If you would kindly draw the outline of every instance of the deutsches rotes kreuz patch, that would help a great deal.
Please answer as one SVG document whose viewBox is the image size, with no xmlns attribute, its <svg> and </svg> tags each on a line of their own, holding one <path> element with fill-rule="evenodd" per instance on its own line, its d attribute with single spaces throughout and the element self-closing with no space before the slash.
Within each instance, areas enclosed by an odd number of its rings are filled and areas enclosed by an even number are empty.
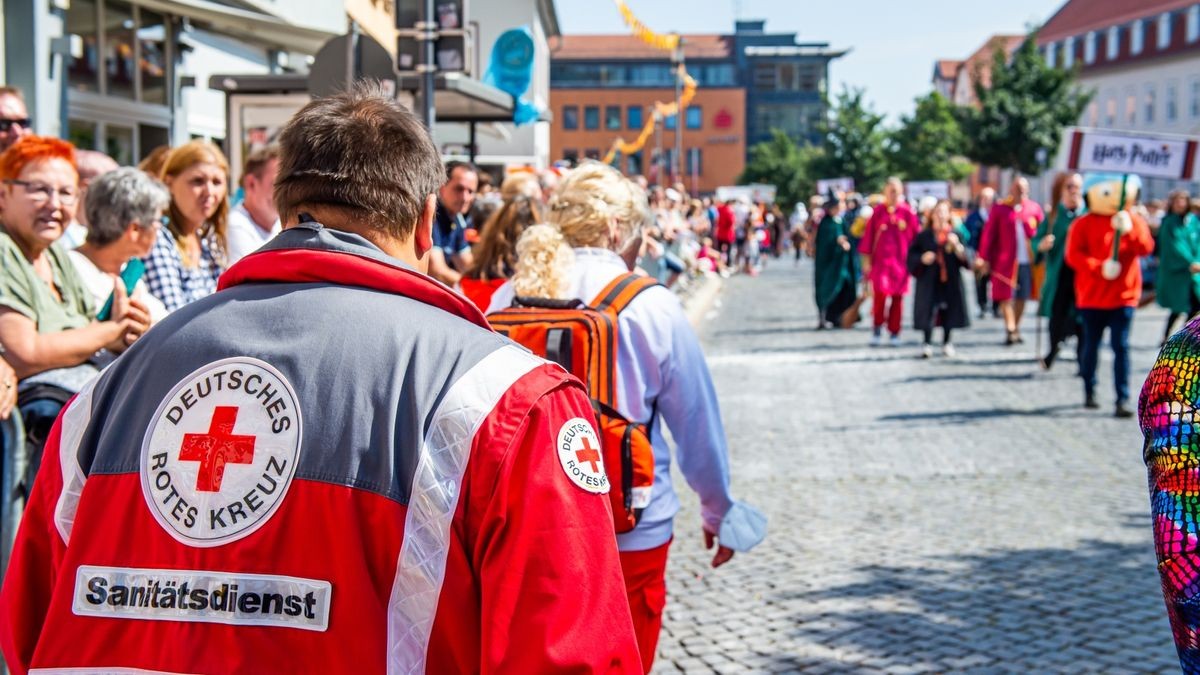
<svg viewBox="0 0 1200 675">
<path fill-rule="evenodd" d="M 141 451 L 141 479 L 144 498 L 159 524 L 178 541 L 194 547 L 214 547 L 244 538 L 266 523 L 285 498 L 294 476 L 301 440 L 301 415 L 295 391 L 280 372 L 262 360 L 236 356 L 205 365 L 179 382 L 161 403 L 147 431 Z"/>
<path fill-rule="evenodd" d="M 603 464 L 600 441 L 591 423 L 583 418 L 573 418 L 564 423 L 557 435 L 557 452 L 562 466 L 568 477 L 578 486 L 586 491 L 598 494 L 605 494 L 609 492 L 609 481 Z"/>
</svg>

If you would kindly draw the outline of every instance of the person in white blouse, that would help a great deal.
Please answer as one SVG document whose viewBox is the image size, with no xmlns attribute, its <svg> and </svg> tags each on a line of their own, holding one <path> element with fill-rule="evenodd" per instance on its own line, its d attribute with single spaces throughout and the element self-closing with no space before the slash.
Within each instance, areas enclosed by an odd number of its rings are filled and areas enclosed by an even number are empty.
<svg viewBox="0 0 1200 675">
<path fill-rule="evenodd" d="M 260 247 L 280 232 L 281 228 L 278 211 L 275 205 L 273 191 L 279 165 L 279 152 L 277 146 L 271 145 L 251 153 L 245 163 L 241 177 L 241 185 L 244 195 L 243 201 L 230 211 L 227 235 L 228 247 L 228 264 L 232 264 Z"/>
<path fill-rule="evenodd" d="M 90 182 L 84 204 L 89 227 L 85 243 L 67 253 L 87 289 L 92 294 L 97 310 L 104 306 L 125 267 L 132 258 L 141 258 L 148 255 L 162 226 L 163 212 L 170 204 L 170 195 L 164 185 L 136 168 L 126 167 L 103 174 Z M 131 297 L 145 303 L 153 324 L 165 317 L 168 313 L 163 303 L 149 293 L 144 280 L 138 280 Z"/>
<path fill-rule="evenodd" d="M 671 482 L 672 451 L 662 427 L 665 423 L 675 444 L 674 457 L 685 480 L 700 496 L 703 536 L 708 548 L 718 545 L 712 564 L 715 568 L 730 560 L 736 551 L 747 551 L 765 536 L 765 517 L 753 508 L 732 498 L 727 443 L 715 390 L 698 337 L 690 326 L 679 299 L 663 285 L 644 290 L 619 314 L 617 358 L 618 411 L 629 421 L 650 425 L 655 459 L 655 479 L 650 502 L 634 530 L 616 536 L 644 669 L 651 671 L 665 602 L 665 574 L 667 551 L 673 538 L 673 520 L 680 504 Z M 520 255 L 515 276 L 493 295 L 489 312 L 509 307 L 515 295 L 591 301 L 615 278 L 630 271 L 632 264 L 617 252 L 634 252 L 640 248 L 643 225 L 654 222 L 644 190 L 609 166 L 588 161 L 562 179 L 549 204 L 548 224 L 528 228 L 516 247 Z"/>
</svg>

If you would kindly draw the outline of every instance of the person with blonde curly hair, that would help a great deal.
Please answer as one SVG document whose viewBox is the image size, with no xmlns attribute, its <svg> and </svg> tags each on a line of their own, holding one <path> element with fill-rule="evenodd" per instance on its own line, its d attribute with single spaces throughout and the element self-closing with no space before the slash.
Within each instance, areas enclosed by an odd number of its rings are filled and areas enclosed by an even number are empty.
<svg viewBox="0 0 1200 675">
<path fill-rule="evenodd" d="M 617 411 L 629 421 L 650 426 L 655 459 L 655 478 L 650 500 L 635 529 L 616 536 L 639 648 L 646 673 L 652 668 L 665 602 L 665 566 L 679 502 L 671 483 L 671 450 L 661 426 L 665 423 L 676 443 L 675 456 L 687 483 L 700 494 L 703 533 L 707 547 L 718 546 L 712 564 L 715 568 L 731 560 L 735 551 L 747 551 L 765 536 L 765 516 L 732 498 L 727 443 L 715 390 L 700 343 L 675 295 L 664 286 L 654 286 L 636 296 L 618 316 L 617 343 Z M 565 176 L 549 201 L 548 225 L 529 227 L 519 241 L 515 276 L 493 295 L 490 312 L 510 307 L 514 295 L 592 301 L 615 279 L 634 268 L 649 210 L 645 190 L 607 165 L 589 161 Z"/>
</svg>

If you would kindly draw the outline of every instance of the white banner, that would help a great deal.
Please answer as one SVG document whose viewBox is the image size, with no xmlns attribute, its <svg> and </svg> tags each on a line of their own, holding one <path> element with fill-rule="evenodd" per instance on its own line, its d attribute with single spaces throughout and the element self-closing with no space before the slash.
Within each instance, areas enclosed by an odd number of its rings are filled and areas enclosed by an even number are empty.
<svg viewBox="0 0 1200 675">
<path fill-rule="evenodd" d="M 743 197 L 751 203 L 764 203 L 773 204 L 776 198 L 777 189 L 775 185 L 759 184 L 752 184 L 743 186 L 721 186 L 716 189 L 716 198 L 721 201 L 735 200 Z"/>
<path fill-rule="evenodd" d="M 1132 173 L 1145 177 L 1179 178 L 1190 178 L 1192 171 L 1189 144 L 1194 148 L 1195 142 L 1185 138 L 1144 135 L 1129 135 L 1088 131 L 1077 131 L 1072 141 L 1072 167 L 1081 171 Z"/>
<path fill-rule="evenodd" d="M 846 193 L 852 193 L 855 189 L 855 183 L 852 177 L 841 177 L 839 178 L 819 179 L 816 184 L 818 194 L 824 198 L 828 197 L 830 190 L 839 191 Z"/>
<path fill-rule="evenodd" d="M 914 204 L 918 202 L 925 197 L 930 196 L 940 200 L 943 199 L 950 199 L 950 183 L 947 181 L 910 181 L 905 184 L 906 195 L 909 201 Z"/>
</svg>

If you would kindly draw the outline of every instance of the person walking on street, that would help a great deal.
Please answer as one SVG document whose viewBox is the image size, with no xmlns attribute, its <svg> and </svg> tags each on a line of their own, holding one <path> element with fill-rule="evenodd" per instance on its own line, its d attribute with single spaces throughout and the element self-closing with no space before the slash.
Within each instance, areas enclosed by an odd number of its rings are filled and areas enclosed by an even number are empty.
<svg viewBox="0 0 1200 675">
<path fill-rule="evenodd" d="M 968 233 L 968 245 L 973 255 L 977 253 L 980 244 L 983 227 L 987 220 L 995 199 L 995 190 L 990 187 L 983 187 L 979 194 L 976 207 L 971 210 L 964 223 Z M 981 269 L 975 270 L 974 285 L 979 318 L 985 318 L 990 311 L 998 311 L 995 307 L 989 305 L 989 294 L 990 276 Z"/>
<path fill-rule="evenodd" d="M 1063 343 L 1070 337 L 1080 338 L 1082 333 L 1075 307 L 1075 294 L 1074 271 L 1064 263 L 1064 253 L 1071 223 L 1086 212 L 1083 202 L 1082 177 L 1077 173 L 1063 173 L 1056 178 L 1052 191 L 1052 208 L 1050 217 L 1041 223 L 1033 241 L 1036 252 L 1035 261 L 1043 263 L 1045 271 L 1038 309 L 1039 316 L 1049 318 L 1049 351 L 1041 360 L 1042 368 L 1049 370 L 1056 359 Z"/>
<path fill-rule="evenodd" d="M 1136 175 L 1103 174 L 1090 177 L 1085 186 L 1088 212 L 1076 220 L 1069 230 L 1064 260 L 1075 272 L 1076 301 L 1083 324 L 1083 342 L 1080 357 L 1080 369 L 1085 391 L 1085 408 L 1099 408 L 1095 393 L 1099 346 L 1105 330 L 1110 330 L 1114 360 L 1114 382 L 1116 393 L 1115 417 L 1132 417 L 1129 394 L 1129 337 L 1133 315 L 1143 290 L 1140 258 L 1154 251 L 1154 242 L 1147 223 L 1129 207 L 1136 203 L 1141 181 Z"/>
<path fill-rule="evenodd" d="M 817 229 L 816 252 L 814 269 L 816 302 L 818 309 L 818 330 L 841 326 L 841 315 L 856 301 L 856 285 L 854 271 L 854 254 L 849 238 L 849 225 L 842 196 L 835 193 L 827 202 L 824 216 Z"/>
<path fill-rule="evenodd" d="M 1025 178 L 1018 176 L 1012 183 L 1009 198 L 992 208 L 981 235 L 977 262 L 984 273 L 991 275 L 992 300 L 999 304 L 1005 322 L 1006 334 L 1005 346 L 1024 343 L 1020 333 L 1020 324 L 1026 303 L 1035 293 L 1032 270 L 1032 249 L 1030 243 L 1045 215 L 1040 205 L 1028 198 L 1029 184 Z"/>
<path fill-rule="evenodd" d="M 1167 204 L 1168 208 L 1159 228 L 1157 249 L 1159 260 L 1157 283 L 1157 303 L 1171 311 L 1167 321 L 1163 338 L 1164 344 L 1174 331 L 1174 327 L 1181 317 L 1193 317 L 1200 312 L 1200 219 L 1190 211 L 1190 196 L 1186 191 L 1178 190 L 1170 194 Z"/>
<path fill-rule="evenodd" d="M 935 326 L 941 326 L 943 333 L 942 351 L 945 356 L 952 357 L 956 354 L 952 341 L 952 330 L 969 327 L 970 321 L 962 279 L 962 270 L 969 268 L 969 258 L 965 243 L 967 234 L 964 228 L 955 225 L 952 219 L 949 200 L 939 200 L 926 216 L 923 228 L 908 251 L 908 269 L 916 279 L 913 320 L 915 329 L 923 331 L 922 358 L 930 358 L 933 354 L 932 336 Z"/>
<path fill-rule="evenodd" d="M 902 321 L 903 299 L 909 289 L 909 273 L 907 267 L 908 250 L 919 230 L 918 218 L 908 204 L 902 201 L 903 185 L 899 178 L 891 177 L 886 183 L 883 202 L 873 211 L 859 244 L 863 273 L 869 280 L 873 297 L 873 334 L 870 345 L 877 346 L 882 342 L 882 330 L 885 324 L 890 333 L 890 346 L 899 346 Z"/>
</svg>

